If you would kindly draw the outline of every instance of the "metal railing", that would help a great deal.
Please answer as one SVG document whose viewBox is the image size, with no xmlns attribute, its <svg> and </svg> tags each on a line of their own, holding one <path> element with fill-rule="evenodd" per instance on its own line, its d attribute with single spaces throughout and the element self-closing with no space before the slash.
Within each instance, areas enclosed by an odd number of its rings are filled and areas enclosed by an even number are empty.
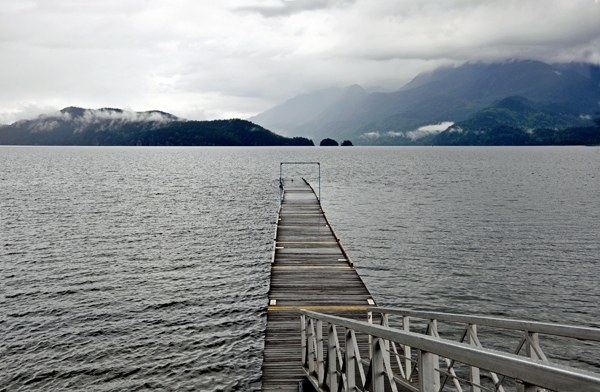
<svg viewBox="0 0 600 392">
<path fill-rule="evenodd" d="M 318 391 L 367 391 L 376 392 L 405 390 L 429 392 L 448 390 L 462 391 L 465 384 L 474 392 L 514 390 L 532 392 L 547 389 L 555 391 L 600 391 L 600 374 L 548 362 L 539 346 L 536 334 L 541 333 L 600 341 L 599 329 L 472 316 L 382 308 L 369 308 L 370 312 L 382 313 L 382 325 L 333 316 L 305 310 L 301 310 L 302 365 L 307 377 Z M 476 324 L 526 331 L 524 339 L 516 353 L 507 353 L 481 347 L 476 332 Z M 439 338 L 436 326 L 437 320 L 466 323 L 465 333 L 459 342 Z M 409 331 L 409 317 L 425 318 L 429 324 L 426 334 Z M 402 329 L 387 326 L 389 313 L 403 316 Z M 523 346 L 527 346 L 527 357 L 518 354 Z M 343 328 L 343 342 L 338 339 L 338 328 Z M 480 369 L 485 371 L 486 382 L 482 384 Z M 361 358 L 361 347 L 364 356 L 368 356 L 368 360 Z M 327 333 L 324 337 L 324 324 L 327 328 Z M 364 343 L 359 346 L 358 340 Z"/>
<path fill-rule="evenodd" d="M 285 164 L 298 165 L 309 165 L 314 164 L 318 165 L 318 183 L 319 187 L 318 200 L 320 204 L 321 202 L 321 169 L 320 162 L 281 162 L 280 165 L 280 204 L 281 202 L 282 204 L 284 191 L 283 186 L 283 165 Z"/>
</svg>

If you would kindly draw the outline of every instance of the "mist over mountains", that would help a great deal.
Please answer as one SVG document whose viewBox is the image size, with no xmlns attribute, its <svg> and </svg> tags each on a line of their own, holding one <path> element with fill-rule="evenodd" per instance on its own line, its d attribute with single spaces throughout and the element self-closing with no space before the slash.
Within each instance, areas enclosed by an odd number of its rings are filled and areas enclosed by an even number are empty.
<svg viewBox="0 0 600 392">
<path fill-rule="evenodd" d="M 558 129 L 593 126 L 593 118 L 600 109 L 600 66 L 580 63 L 560 64 L 548 64 L 537 61 L 509 61 L 489 64 L 467 63 L 459 67 L 447 67 L 420 74 L 397 91 L 389 93 L 370 93 L 358 85 L 342 88 L 324 90 L 295 97 L 248 120 L 279 133 L 321 139 L 327 137 L 352 140 L 356 144 L 413 144 L 418 141 L 436 142 L 433 137 L 453 125 L 458 125 L 453 129 L 493 132 L 494 127 L 508 126 L 525 131 L 537 128 Z M 498 103 L 509 97 L 521 105 L 520 109 L 513 107 L 506 108 L 498 107 Z"/>
<path fill-rule="evenodd" d="M 490 64 L 465 64 L 459 67 L 446 67 L 418 75 L 410 82 L 395 92 L 369 92 L 357 84 L 343 88 L 332 88 L 298 96 L 247 120 L 189 121 L 161 111 L 134 112 L 111 108 L 91 109 L 71 107 L 30 120 L 22 120 L 10 125 L 0 126 L 0 144 L 80 145 L 253 146 L 313 145 L 324 139 L 349 140 L 358 145 L 523 145 L 600 144 L 600 69 L 598 65 L 576 63 L 551 65 L 536 61 L 510 61 Z M 294 136 L 290 139 L 276 133 Z"/>
<path fill-rule="evenodd" d="M 312 141 L 305 138 L 286 138 L 245 120 L 236 119 L 208 121 L 189 121 L 161 111 L 134 112 L 111 108 L 96 109 L 87 109 L 75 107 L 68 107 L 58 112 L 44 115 L 32 120 L 22 120 L 10 125 L 0 126 L 0 144 L 9 145 L 94 145 L 98 146 L 121 145 L 156 146 L 258 146 L 313 145 Z"/>
</svg>

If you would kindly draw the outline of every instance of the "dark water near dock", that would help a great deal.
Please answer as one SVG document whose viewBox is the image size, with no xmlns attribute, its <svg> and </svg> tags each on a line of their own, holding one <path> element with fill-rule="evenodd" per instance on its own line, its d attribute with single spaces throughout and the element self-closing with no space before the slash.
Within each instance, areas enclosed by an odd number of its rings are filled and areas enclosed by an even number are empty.
<svg viewBox="0 0 600 392">
<path fill-rule="evenodd" d="M 323 207 L 378 305 L 513 317 L 600 327 L 600 149 L 587 147 L 487 148 L 198 148 L 0 147 L 0 194 L 4 297 L 2 374 L 0 390 L 14 391 L 249 390 L 259 388 L 263 331 L 265 327 L 270 255 L 278 197 L 279 161 L 321 161 Z M 583 368 L 600 370 L 598 350 L 590 346 L 559 346 L 550 340 L 547 355 Z M 316 167 L 284 167 L 284 175 L 304 175 L 316 186 Z"/>
</svg>

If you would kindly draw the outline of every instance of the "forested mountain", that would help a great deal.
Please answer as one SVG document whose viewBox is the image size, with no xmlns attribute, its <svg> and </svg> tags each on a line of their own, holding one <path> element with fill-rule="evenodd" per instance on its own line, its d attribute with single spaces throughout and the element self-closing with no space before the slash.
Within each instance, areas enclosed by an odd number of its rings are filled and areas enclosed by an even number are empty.
<svg viewBox="0 0 600 392">
<path fill-rule="evenodd" d="M 418 142 L 422 144 L 441 145 L 577 145 L 600 144 L 600 124 L 593 126 L 580 126 L 581 120 L 576 118 L 569 114 L 569 110 L 556 104 L 549 104 L 532 101 L 522 97 L 509 97 L 495 103 L 471 116 L 466 120 L 456 123 L 441 133 L 422 138 Z M 589 125 L 591 121 L 586 118 L 585 123 Z"/>
<path fill-rule="evenodd" d="M 520 128 L 561 128 L 567 126 L 592 126 L 591 118 L 600 108 L 600 67 L 594 65 L 577 63 L 552 65 L 536 61 L 509 61 L 489 64 L 468 63 L 458 67 L 447 67 L 419 75 L 398 91 L 390 93 L 369 93 L 358 86 L 351 86 L 335 97 L 329 94 L 325 104 L 313 106 L 314 112 L 294 118 L 285 116 L 297 108 L 297 99 L 291 100 L 251 119 L 257 123 L 268 127 L 272 124 L 278 124 L 278 130 L 291 134 L 321 138 L 351 139 L 356 144 L 409 144 L 414 142 L 414 136 L 421 127 L 447 122 L 456 123 L 464 121 L 486 109 L 491 112 L 490 106 L 509 97 L 520 97 L 527 100 L 527 105 L 545 115 L 537 117 L 544 122 L 535 123 L 536 118 L 528 115 L 510 123 L 504 123 L 501 116 L 495 118 L 503 124 Z M 324 95 L 323 91 L 304 96 L 306 100 Z"/>
<path fill-rule="evenodd" d="M 55 114 L 43 115 L 33 120 L 22 120 L 10 125 L 0 126 L 0 144 L 9 145 L 92 145 L 100 146 L 121 145 L 156 146 L 279 146 L 290 145 L 303 146 L 314 145 L 311 140 L 304 138 L 285 138 L 248 121 L 239 119 L 206 121 L 188 121 L 160 111 L 132 112 L 109 108 L 95 110 L 72 107 L 68 107 Z"/>
</svg>

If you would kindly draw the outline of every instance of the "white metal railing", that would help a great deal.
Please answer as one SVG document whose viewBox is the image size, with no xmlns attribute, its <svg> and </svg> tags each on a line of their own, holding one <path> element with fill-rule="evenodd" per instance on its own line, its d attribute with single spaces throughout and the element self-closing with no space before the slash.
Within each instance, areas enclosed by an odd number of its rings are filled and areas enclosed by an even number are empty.
<svg viewBox="0 0 600 392">
<path fill-rule="evenodd" d="M 301 310 L 302 366 L 310 382 L 320 391 L 369 391 L 376 392 L 405 390 L 429 392 L 448 390 L 462 391 L 462 385 L 468 385 L 472 392 L 514 390 L 531 392 L 546 389 L 557 391 L 600 391 L 600 374 L 548 362 L 532 334 L 540 332 L 599 341 L 600 330 L 596 329 L 471 316 L 381 308 L 369 308 L 369 312 L 380 312 L 382 324 L 388 323 L 388 314 L 398 314 L 404 318 L 415 317 L 427 319 L 430 327 L 426 335 L 409 331 L 408 319 L 404 319 L 402 329 L 318 313 L 305 310 Z M 526 325 L 527 336 L 521 346 L 529 344 L 528 357 L 483 348 L 477 338 L 475 318 L 479 325 L 491 325 L 520 330 Z M 466 332 L 460 342 L 439 338 L 436 327 L 437 320 L 467 322 Z M 338 337 L 338 329 L 343 330 L 341 343 Z M 368 356 L 365 335 L 369 336 Z M 360 348 L 369 359 L 362 359 Z M 324 325 L 328 333 L 324 337 Z M 513 380 L 512 385 L 508 385 L 508 380 Z M 486 373 L 480 375 L 480 369 Z M 487 378 L 483 384 L 481 378 Z"/>
<path fill-rule="evenodd" d="M 427 324 L 425 333 L 439 338 L 438 329 L 438 321 L 463 324 L 464 326 L 459 342 L 466 342 L 472 346 L 483 347 L 478 336 L 477 326 L 483 326 L 517 331 L 521 333 L 521 339 L 512 353 L 518 355 L 524 350 L 527 357 L 549 362 L 539 343 L 539 334 L 564 337 L 582 340 L 600 341 L 600 329 L 531 321 L 517 320 L 494 317 L 466 315 L 437 312 L 417 311 L 406 309 L 382 308 L 371 307 L 367 311 L 381 314 L 381 324 L 389 327 L 389 315 L 402 316 L 402 329 L 410 331 L 410 318 L 425 320 Z M 481 389 L 472 386 L 481 383 L 478 367 L 470 367 L 467 384 L 471 385 L 471 390 L 477 392 Z M 457 391 L 461 392 L 462 388 L 458 382 L 451 361 L 445 360 L 450 374 L 444 375 L 442 385 L 452 379 Z M 504 391 L 502 384 L 503 378 L 491 372 L 490 376 L 495 386 L 495 390 Z M 411 350 L 408 346 L 406 350 Z"/>
</svg>

